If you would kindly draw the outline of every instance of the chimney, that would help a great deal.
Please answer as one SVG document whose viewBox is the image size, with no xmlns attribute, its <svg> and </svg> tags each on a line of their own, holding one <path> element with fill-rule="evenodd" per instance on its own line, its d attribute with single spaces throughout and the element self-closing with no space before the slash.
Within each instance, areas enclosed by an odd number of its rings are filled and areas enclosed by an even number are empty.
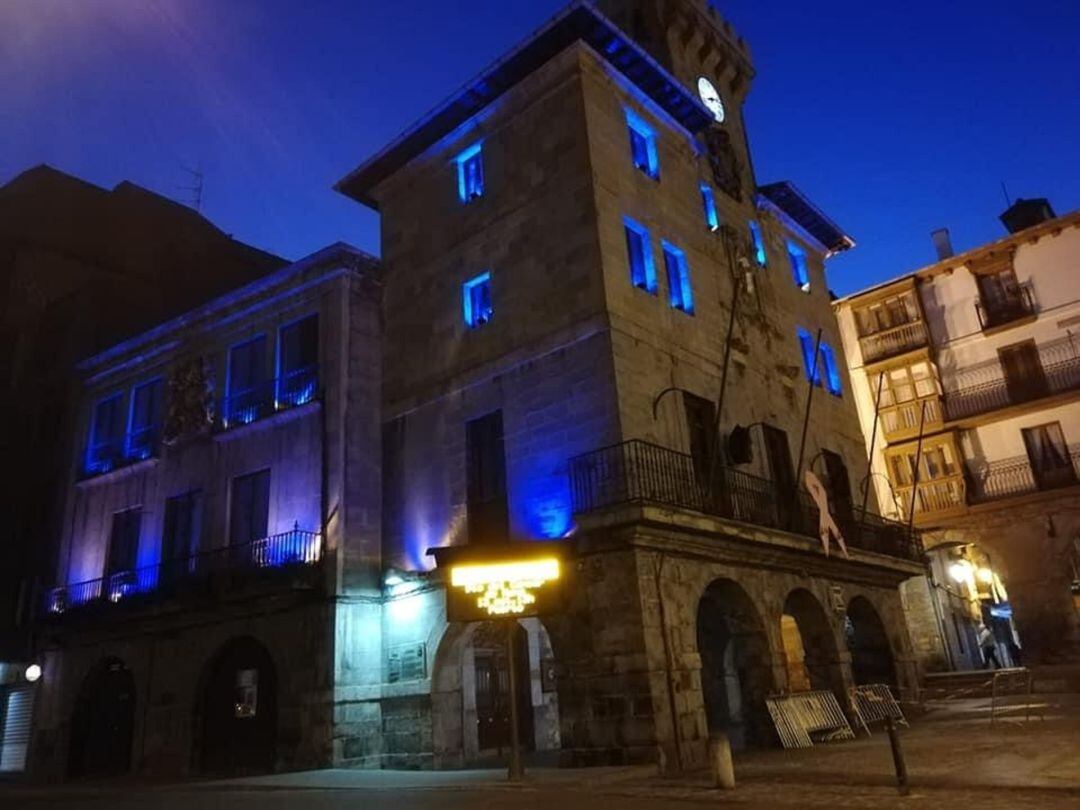
<svg viewBox="0 0 1080 810">
<path fill-rule="evenodd" d="M 952 246 L 950 234 L 947 228 L 936 229 L 930 234 L 935 247 L 939 261 L 943 261 L 953 257 L 954 251 Z"/>
<path fill-rule="evenodd" d="M 1034 199 L 1019 199 L 1013 204 L 1001 215 L 1000 220 L 1012 235 L 1057 217 L 1047 198 L 1036 198 Z"/>
</svg>

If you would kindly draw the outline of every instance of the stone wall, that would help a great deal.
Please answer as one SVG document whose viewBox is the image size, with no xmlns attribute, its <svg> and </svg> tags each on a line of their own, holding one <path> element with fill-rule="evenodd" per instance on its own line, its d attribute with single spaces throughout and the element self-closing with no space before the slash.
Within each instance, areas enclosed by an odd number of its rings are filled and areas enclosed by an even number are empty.
<svg viewBox="0 0 1080 810">
<path fill-rule="evenodd" d="M 57 782 L 67 777 L 72 717 L 76 700 L 88 674 L 105 659 L 118 658 L 134 676 L 136 691 L 131 759 L 133 774 L 156 777 L 181 777 L 199 774 L 198 746 L 201 733 L 199 719 L 209 664 L 227 642 L 250 636 L 269 651 L 277 674 L 278 733 L 276 766 L 280 771 L 324 767 L 330 763 L 331 735 L 330 669 L 328 655 L 331 605 L 316 599 L 310 601 L 271 593 L 255 601 L 227 607 L 219 605 L 210 621 L 200 621 L 197 612 L 57 637 L 42 653 L 43 673 L 36 711 L 29 770 L 34 780 Z"/>
</svg>

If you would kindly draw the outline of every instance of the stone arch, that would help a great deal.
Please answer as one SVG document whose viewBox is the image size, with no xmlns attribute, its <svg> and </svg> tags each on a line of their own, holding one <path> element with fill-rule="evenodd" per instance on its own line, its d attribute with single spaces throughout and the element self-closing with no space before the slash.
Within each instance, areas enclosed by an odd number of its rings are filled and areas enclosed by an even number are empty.
<svg viewBox="0 0 1080 810">
<path fill-rule="evenodd" d="M 805 678 L 804 687 L 815 690 L 831 690 L 836 694 L 842 705 L 845 700 L 845 682 L 836 632 L 823 605 L 810 591 L 804 588 L 796 588 L 789 593 L 784 602 L 781 617 L 781 626 L 789 675 L 788 691 L 798 691 L 792 680 L 792 674 L 802 674 Z M 801 660 L 792 660 L 796 652 L 801 654 Z M 797 641 L 798 649 L 792 649 L 792 641 Z"/>
<path fill-rule="evenodd" d="M 851 665 L 853 681 L 858 685 L 884 683 L 898 688 L 897 670 L 893 652 L 885 626 L 877 610 L 866 596 L 856 596 L 849 602 L 845 627 L 847 644 L 852 658 Z"/>
<path fill-rule="evenodd" d="M 93 777 L 97 778 L 123 776 L 131 769 L 131 761 L 136 693 L 134 677 L 120 658 L 110 657 L 97 664 L 84 679 L 73 709 L 68 764 L 69 776 L 73 778 Z"/>
<path fill-rule="evenodd" d="M 485 751 L 486 735 L 481 735 L 483 705 L 478 706 L 478 648 L 482 659 L 489 653 L 502 653 L 505 649 L 505 630 L 501 622 L 449 623 L 436 650 L 432 670 L 432 738 L 435 767 L 454 767 L 478 760 Z M 519 708 L 522 730 L 527 733 L 526 747 L 536 750 L 559 749 L 559 724 L 558 701 L 551 679 L 545 678 L 542 668 L 551 666 L 554 657 L 551 640 L 547 629 L 538 618 L 518 619 L 519 635 L 515 655 Z M 501 676 L 498 663 L 480 660 L 479 670 L 481 679 Z"/>
<path fill-rule="evenodd" d="M 765 703 L 766 697 L 776 689 L 768 634 L 760 612 L 745 589 L 732 579 L 717 579 L 707 587 L 698 602 L 696 625 L 697 648 L 701 661 L 701 685 L 709 734 L 726 733 L 735 748 L 772 744 L 775 738 Z"/>
<path fill-rule="evenodd" d="M 194 709 L 193 760 L 196 770 L 206 774 L 240 775 L 272 772 L 276 768 L 278 724 L 278 670 L 267 647 L 254 637 L 242 636 L 227 641 L 209 658 L 202 671 Z"/>
</svg>

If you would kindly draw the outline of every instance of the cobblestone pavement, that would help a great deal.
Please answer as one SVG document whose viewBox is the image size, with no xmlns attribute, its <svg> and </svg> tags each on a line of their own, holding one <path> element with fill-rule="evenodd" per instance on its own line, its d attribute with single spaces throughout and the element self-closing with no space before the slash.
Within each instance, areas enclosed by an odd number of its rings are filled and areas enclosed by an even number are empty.
<svg viewBox="0 0 1080 810">
<path fill-rule="evenodd" d="M 911 780 L 911 796 L 898 796 L 886 734 L 797 752 L 763 751 L 736 757 L 738 788 L 730 793 L 709 788 L 707 773 L 662 777 L 649 768 L 617 768 L 582 770 L 536 769 L 524 785 L 507 785 L 499 771 L 428 773 L 325 771 L 221 782 L 128 786 L 0 787 L 0 807 L 4 810 L 132 810 L 150 807 L 160 810 L 335 810 L 349 808 L 401 810 L 484 810 L 491 807 L 518 810 L 644 810 L 716 803 L 741 808 L 823 807 L 891 809 L 965 804 L 983 810 L 1023 808 L 1080 808 L 1080 708 L 1051 707 L 1027 722 L 1016 719 L 990 725 L 974 702 L 968 709 L 934 713 L 901 732 Z"/>
</svg>

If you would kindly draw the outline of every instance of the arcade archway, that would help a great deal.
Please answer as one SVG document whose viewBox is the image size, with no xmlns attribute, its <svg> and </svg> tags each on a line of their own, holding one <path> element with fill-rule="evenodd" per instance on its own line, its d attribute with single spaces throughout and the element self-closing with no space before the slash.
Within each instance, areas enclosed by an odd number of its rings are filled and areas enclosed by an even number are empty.
<svg viewBox="0 0 1080 810">
<path fill-rule="evenodd" d="M 809 591 L 800 588 L 791 592 L 785 601 L 781 618 L 781 633 L 784 647 L 789 691 L 833 690 L 842 702 L 844 698 L 844 681 L 839 662 L 839 652 L 836 639 L 827 614 L 820 603 Z"/>
<path fill-rule="evenodd" d="M 558 749 L 559 745 L 558 701 L 552 672 L 554 658 L 549 636 L 540 619 L 522 619 L 515 625 L 513 646 L 516 678 L 516 692 L 511 696 L 509 686 L 509 661 L 506 625 L 502 621 L 449 625 L 441 640 L 432 671 L 432 709 L 433 741 L 437 767 L 459 766 L 507 752 L 511 740 L 509 712 L 511 698 L 517 702 L 519 721 L 519 738 L 525 751 Z"/>
<path fill-rule="evenodd" d="M 202 773 L 236 775 L 272 772 L 275 768 L 277 732 L 277 672 L 270 654 L 261 643 L 249 636 L 227 642 L 208 663 L 202 677 L 201 699 L 197 707 L 196 728 L 196 759 Z"/>
<path fill-rule="evenodd" d="M 85 678 L 76 701 L 72 718 L 69 757 L 69 775 L 73 778 L 93 777 L 100 778 L 122 776 L 130 770 L 136 694 L 134 678 L 123 662 L 115 657 L 99 663 Z"/>
<path fill-rule="evenodd" d="M 726 732 L 734 748 L 772 744 L 774 736 L 764 699 L 775 690 L 768 637 L 761 616 L 746 591 L 732 580 L 717 580 L 710 585 L 700 599 L 697 612 L 697 645 L 701 660 L 701 682 L 709 733 Z"/>
<path fill-rule="evenodd" d="M 895 664 L 886 629 L 877 611 L 868 599 L 860 596 L 852 599 L 848 607 L 845 628 L 848 647 L 852 658 L 851 666 L 853 679 L 856 685 L 877 684 L 888 684 L 894 687 L 898 686 Z"/>
</svg>

